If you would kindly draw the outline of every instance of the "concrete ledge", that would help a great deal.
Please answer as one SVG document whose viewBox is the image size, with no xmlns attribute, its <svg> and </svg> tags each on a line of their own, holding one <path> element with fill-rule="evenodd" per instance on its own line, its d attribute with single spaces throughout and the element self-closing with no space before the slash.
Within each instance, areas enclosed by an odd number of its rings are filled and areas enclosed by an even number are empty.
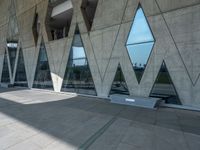
<svg viewBox="0 0 200 150">
<path fill-rule="evenodd" d="M 161 103 L 160 105 L 161 107 L 165 107 L 179 109 L 187 110 L 192 111 L 199 111 L 200 113 L 200 108 L 194 107 L 193 106 L 181 105 L 169 104 Z"/>
<path fill-rule="evenodd" d="M 111 101 L 111 103 L 115 103 L 119 104 L 128 105 L 140 107 L 153 109 L 157 109 L 156 108 L 158 105 L 162 100 L 159 98 L 152 98 L 138 97 L 126 95 L 113 94 L 115 95 L 111 95 L 110 97 Z"/>
</svg>

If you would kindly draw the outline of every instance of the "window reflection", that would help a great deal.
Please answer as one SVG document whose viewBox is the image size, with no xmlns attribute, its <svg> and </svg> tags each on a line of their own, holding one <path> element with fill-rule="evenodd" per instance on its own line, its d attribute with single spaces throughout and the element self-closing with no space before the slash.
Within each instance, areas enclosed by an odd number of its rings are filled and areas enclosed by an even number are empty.
<svg viewBox="0 0 200 150">
<path fill-rule="evenodd" d="M 82 66 L 87 65 L 87 60 L 85 55 L 84 48 L 82 47 L 77 47 L 73 46 L 72 49 L 73 53 L 72 51 L 73 57 L 72 55 L 73 59 L 73 66 Z"/>
<path fill-rule="evenodd" d="M 149 26 L 145 16 L 142 8 L 141 7 L 140 5 L 137 10 L 136 15 L 134 19 L 130 33 L 128 39 L 127 44 L 134 44 L 146 42 L 153 42 L 154 40 L 154 39 Z"/>
<path fill-rule="evenodd" d="M 154 43 L 152 42 L 148 42 L 150 43 L 145 43 L 133 45 L 129 45 L 127 46 L 129 54 L 130 57 L 133 65 L 133 67 L 135 71 L 136 76 L 139 82 L 141 80 L 142 76 L 147 64 L 147 60 L 148 60 L 150 54 L 150 50 L 152 49 Z M 141 54 L 142 51 L 142 56 Z"/>
<path fill-rule="evenodd" d="M 7 53 L 5 49 L 4 60 L 3 67 L 1 81 L 3 83 L 10 83 L 9 69 L 8 66 Z"/>
<path fill-rule="evenodd" d="M 35 76 L 33 87 L 36 88 L 48 89 L 52 89 L 53 87 L 51 76 L 51 74 L 48 61 L 46 50 L 43 40 L 40 46 L 40 49 L 39 54 L 37 66 Z"/>
<path fill-rule="evenodd" d="M 15 80 L 14 85 L 17 86 L 26 87 L 28 86 L 27 81 L 27 79 L 26 74 L 24 61 L 22 49 L 20 49 L 19 52 L 17 67 L 15 78 Z"/>
<path fill-rule="evenodd" d="M 118 66 L 114 80 L 112 84 L 110 94 L 120 94 L 129 95 L 128 89 L 125 81 L 124 76 L 123 74 L 120 66 Z"/>
<path fill-rule="evenodd" d="M 150 95 L 152 97 L 158 97 L 164 99 L 166 103 L 175 104 L 181 104 L 181 103 L 178 96 L 174 86 L 173 84 L 170 76 L 166 66 L 164 62 L 163 63 L 160 70 L 154 85 L 152 89 L 152 91 Z"/>
<path fill-rule="evenodd" d="M 133 22 L 128 38 L 126 46 L 128 50 L 129 55 L 137 78 L 138 82 L 140 82 L 147 64 L 149 56 L 150 56 L 152 48 L 153 48 L 154 42 L 155 41 L 152 34 L 145 16 L 141 6 L 139 6 L 137 10 L 136 15 Z"/>
<path fill-rule="evenodd" d="M 66 70 L 64 78 L 63 83 L 62 89 L 63 91 L 80 93 L 81 94 L 96 95 L 95 86 L 93 82 L 92 76 L 90 70 L 83 45 L 79 31 L 76 31 L 72 45 Z"/>
</svg>

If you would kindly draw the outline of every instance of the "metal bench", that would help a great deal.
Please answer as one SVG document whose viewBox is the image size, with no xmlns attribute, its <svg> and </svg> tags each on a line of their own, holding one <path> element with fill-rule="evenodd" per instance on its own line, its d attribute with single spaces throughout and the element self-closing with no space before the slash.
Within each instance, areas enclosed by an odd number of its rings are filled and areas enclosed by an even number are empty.
<svg viewBox="0 0 200 150">
<path fill-rule="evenodd" d="M 140 107 L 153 109 L 157 109 L 156 108 L 162 100 L 161 98 L 144 97 L 139 97 L 126 95 L 114 94 L 110 96 L 111 102 L 111 103 L 115 103 L 119 104 L 128 105 Z"/>
</svg>

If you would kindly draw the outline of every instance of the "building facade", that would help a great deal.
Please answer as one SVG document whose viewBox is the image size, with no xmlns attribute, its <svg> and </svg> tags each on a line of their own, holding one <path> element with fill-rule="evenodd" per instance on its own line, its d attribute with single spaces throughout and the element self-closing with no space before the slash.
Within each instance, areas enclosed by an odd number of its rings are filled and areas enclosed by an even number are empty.
<svg viewBox="0 0 200 150">
<path fill-rule="evenodd" d="M 135 96 L 150 97 L 160 97 L 164 99 L 166 103 L 189 106 L 200 108 L 200 82 L 199 78 L 200 72 L 200 0 L 107 0 L 30 0 L 26 1 L 20 0 L 0 0 L 0 74 L 1 86 L 7 85 L 22 86 L 33 88 L 51 89 L 57 92 L 63 91 L 72 92 L 89 95 L 95 95 L 99 97 L 107 97 L 112 94 L 126 94 Z"/>
</svg>

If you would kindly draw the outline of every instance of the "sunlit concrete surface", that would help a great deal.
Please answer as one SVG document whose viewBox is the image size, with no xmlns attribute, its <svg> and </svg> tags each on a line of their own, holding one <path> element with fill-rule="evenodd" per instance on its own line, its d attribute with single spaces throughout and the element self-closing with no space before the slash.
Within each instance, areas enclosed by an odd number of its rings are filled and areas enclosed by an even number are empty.
<svg viewBox="0 0 200 150">
<path fill-rule="evenodd" d="M 200 113 L 188 111 L 165 108 L 161 108 L 157 110 L 151 110 L 127 106 L 112 104 L 105 100 L 94 98 L 90 98 L 67 94 L 60 94 L 48 91 L 19 89 L 1 89 L 0 96 L 0 150 L 69 150 L 78 149 L 101 150 L 200 150 Z"/>
</svg>

